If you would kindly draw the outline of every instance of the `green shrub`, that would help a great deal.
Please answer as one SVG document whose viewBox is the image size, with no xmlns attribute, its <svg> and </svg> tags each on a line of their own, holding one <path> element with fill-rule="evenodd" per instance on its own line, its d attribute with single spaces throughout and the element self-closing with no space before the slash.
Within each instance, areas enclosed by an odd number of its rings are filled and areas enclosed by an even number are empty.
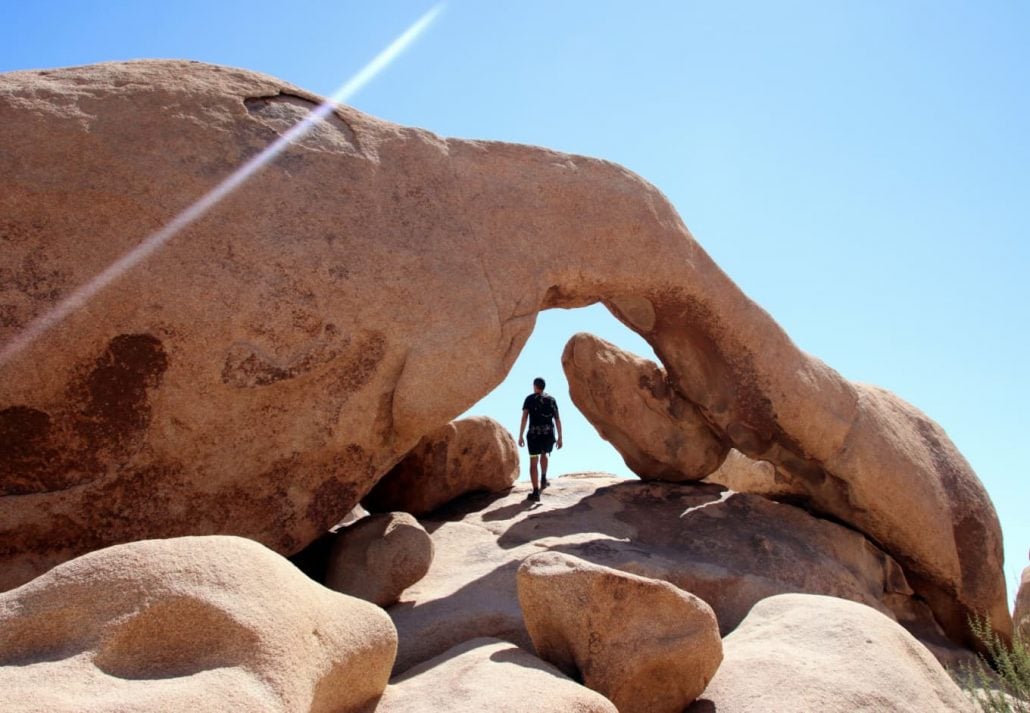
<svg viewBox="0 0 1030 713">
<path fill-rule="evenodd" d="M 990 627 L 988 619 L 975 617 L 970 619 L 971 629 L 987 651 L 986 657 L 982 655 L 977 663 L 964 671 L 966 693 L 987 713 L 1030 713 L 1030 642 L 1018 632 L 1013 638 L 1012 647 L 1007 647 Z"/>
</svg>

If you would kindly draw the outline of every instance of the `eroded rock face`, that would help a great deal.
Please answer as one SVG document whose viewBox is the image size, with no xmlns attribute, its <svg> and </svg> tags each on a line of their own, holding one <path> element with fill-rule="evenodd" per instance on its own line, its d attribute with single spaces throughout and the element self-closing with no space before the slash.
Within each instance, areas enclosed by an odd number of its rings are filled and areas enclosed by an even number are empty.
<svg viewBox="0 0 1030 713">
<path fill-rule="evenodd" d="M 731 449 L 722 465 L 714 472 L 705 478 L 704 482 L 714 483 L 738 492 L 755 494 L 777 500 L 793 501 L 806 499 L 806 491 L 797 481 L 779 472 L 773 464 L 766 461 L 756 461 L 735 450 Z"/>
<path fill-rule="evenodd" d="M 401 511 L 421 516 L 466 493 L 479 491 L 500 492 L 510 488 L 519 476 L 519 461 L 515 443 L 510 433 L 496 420 L 486 417 L 471 417 L 454 421 L 426 436 L 386 475 L 380 480 L 364 500 L 364 505 L 374 511 Z"/>
<path fill-rule="evenodd" d="M 1014 625 L 1022 634 L 1024 641 L 1030 642 L 1030 566 L 1022 571 L 1020 584 L 1017 595 L 1013 616 Z"/>
<path fill-rule="evenodd" d="M 73 556 L 111 544 L 154 536 L 231 533 L 253 538 L 282 553 L 295 553 L 339 520 L 419 439 L 457 416 L 504 379 L 542 309 L 603 303 L 653 345 L 679 395 L 692 404 L 720 439 L 803 480 L 813 504 L 874 538 L 902 563 L 953 635 L 962 636 L 967 612 L 986 612 L 1004 634 L 1009 627 L 998 520 L 977 478 L 937 425 L 886 392 L 852 384 L 795 346 L 764 310 L 749 300 L 703 252 L 660 191 L 618 165 L 531 147 L 449 139 L 379 121 L 342 106 L 224 202 L 0 365 L 0 587 L 12 587 Z M 257 73 L 186 62 L 146 61 L 0 75 L 0 301 L 0 339 L 6 347 L 29 326 L 281 135 L 321 100 L 301 89 Z"/>
<path fill-rule="evenodd" d="M 17 589 L 0 594 L 0 679 L 5 711 L 227 711 L 357 711 L 385 690 L 398 639 L 389 618 L 376 606 L 331 591 L 312 582 L 281 557 L 253 541 L 223 536 L 144 541 L 107 548 L 67 562 Z"/>
<path fill-rule="evenodd" d="M 555 479 L 537 508 L 524 501 L 528 485 L 519 483 L 508 496 L 473 496 L 437 512 L 438 521 L 422 521 L 434 540 L 435 558 L 428 575 L 402 594 L 399 604 L 388 611 L 401 634 L 395 671 L 399 673 L 477 635 L 498 637 L 528 648 L 532 646 L 516 596 L 516 570 L 524 559 L 542 551 L 565 553 L 593 563 L 672 584 L 703 599 L 715 612 L 723 635 L 733 630 L 756 602 L 776 594 L 799 591 L 841 597 L 862 602 L 905 624 L 938 653 L 948 654 L 948 643 L 925 605 L 915 597 L 899 564 L 851 529 L 816 518 L 795 507 L 747 494 L 728 495 L 721 487 L 706 484 L 642 482 L 595 474 Z"/>
<path fill-rule="evenodd" d="M 927 711 L 972 711 L 969 700 L 944 669 L 907 631 L 875 610 L 853 602 L 826 597 L 800 594 L 783 594 L 759 602 L 737 630 L 724 639 L 724 661 L 703 696 L 688 709 L 690 713 L 738 713 L 758 711 L 819 711 L 827 713 L 851 713 L 855 711 L 896 711 L 900 713 L 923 713 Z"/>
<path fill-rule="evenodd" d="M 413 516 L 406 513 L 389 513 L 365 517 L 338 532 L 328 559 L 324 585 L 336 591 L 366 600 L 380 606 L 385 606 L 395 602 L 403 590 L 420 580 L 427 573 L 433 558 L 433 543 L 428 534 Z"/>
<path fill-rule="evenodd" d="M 613 701 L 620 713 L 679 713 L 705 689 L 722 660 L 722 644 L 714 612 L 704 601 L 670 584 L 604 567 L 562 553 L 550 552 L 529 556 L 517 570 L 518 595 L 526 626 L 538 655 Z"/>
<path fill-rule="evenodd" d="M 688 481 L 699 480 L 714 472 L 727 456 L 729 444 L 714 433 L 696 407 L 678 394 L 667 378 L 666 372 L 653 362 L 635 356 L 593 335 L 581 333 L 569 339 L 562 356 L 562 363 L 573 402 L 606 441 L 611 442 L 633 472 L 645 480 Z"/>
<path fill-rule="evenodd" d="M 478 638 L 463 643 L 416 667 L 391 682 L 382 698 L 370 713 L 420 713 L 440 711 L 459 713 L 482 713 L 486 711 L 501 713 L 618 713 L 616 708 L 608 699 L 564 676 L 558 669 L 524 650 L 508 642 L 490 638 Z"/>
</svg>

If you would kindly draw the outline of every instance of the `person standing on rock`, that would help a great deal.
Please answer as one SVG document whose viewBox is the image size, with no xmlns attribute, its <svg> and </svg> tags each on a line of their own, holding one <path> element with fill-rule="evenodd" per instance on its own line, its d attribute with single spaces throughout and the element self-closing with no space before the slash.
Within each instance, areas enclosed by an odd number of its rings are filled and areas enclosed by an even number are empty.
<svg viewBox="0 0 1030 713">
<path fill-rule="evenodd" d="M 563 446 L 562 427 L 557 404 L 554 397 L 544 392 L 545 384 L 544 378 L 536 377 L 533 382 L 534 392 L 524 399 L 518 443 L 520 447 L 526 445 L 527 438 L 530 458 L 530 475 L 533 489 L 527 499 L 534 501 L 540 501 L 540 492 L 548 486 L 547 473 L 549 455 L 556 443 L 558 450 Z M 529 430 L 524 439 L 528 420 Z M 555 438 L 555 426 L 557 430 L 557 442 Z M 538 481 L 538 463 L 540 477 Z"/>
</svg>

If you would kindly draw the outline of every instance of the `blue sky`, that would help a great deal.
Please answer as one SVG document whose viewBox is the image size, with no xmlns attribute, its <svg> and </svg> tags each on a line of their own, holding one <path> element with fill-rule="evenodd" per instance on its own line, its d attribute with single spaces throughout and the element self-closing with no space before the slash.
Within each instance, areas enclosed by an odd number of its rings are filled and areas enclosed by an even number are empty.
<svg viewBox="0 0 1030 713">
<path fill-rule="evenodd" d="M 1030 488 L 1025 458 L 1030 392 L 1024 373 L 1028 348 L 1030 181 L 1030 4 L 1017 0 L 981 2 L 939 0 L 808 2 L 540 2 L 494 3 L 452 0 L 427 33 L 351 102 L 377 116 L 447 135 L 531 143 L 619 161 L 657 185 L 675 204 L 699 241 L 738 284 L 780 322 L 798 344 L 852 379 L 889 387 L 943 425 L 987 485 L 1003 523 L 1010 595 L 1026 562 L 1030 536 Z M 1 1 L 0 71 L 147 57 L 189 58 L 265 71 L 324 94 L 334 90 L 434 3 L 424 2 L 34 2 Z M 569 335 L 587 330 L 647 356 L 647 346 L 599 309 L 546 312 L 507 382 L 473 409 L 517 429 L 520 405 L 533 376 L 544 375 L 564 407 L 568 446 L 553 462 L 556 473 L 590 469 L 627 473 L 620 459 L 572 409 L 557 358 Z"/>
</svg>

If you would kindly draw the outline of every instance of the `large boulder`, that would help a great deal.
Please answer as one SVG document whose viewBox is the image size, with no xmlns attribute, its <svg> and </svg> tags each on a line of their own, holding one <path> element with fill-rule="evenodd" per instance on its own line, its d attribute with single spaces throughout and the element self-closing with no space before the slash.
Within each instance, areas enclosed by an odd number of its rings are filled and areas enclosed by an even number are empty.
<svg viewBox="0 0 1030 713">
<path fill-rule="evenodd" d="M 676 390 L 730 446 L 803 479 L 815 507 L 871 536 L 908 569 L 914 585 L 954 635 L 963 636 L 968 612 L 985 612 L 1004 635 L 1010 629 L 998 521 L 980 482 L 939 426 L 889 393 L 853 384 L 794 345 L 780 327 L 711 261 L 658 190 L 615 164 L 526 146 L 446 139 L 337 107 L 202 217 L 190 207 L 284 134 L 323 100 L 278 79 L 242 70 L 178 61 L 146 61 L 0 74 L 0 420 L 0 588 L 16 586 L 63 560 L 110 544 L 148 537 L 227 533 L 253 538 L 284 554 L 297 552 L 339 520 L 420 438 L 453 419 L 504 380 L 542 309 L 602 303 L 652 344 Z"/>
<path fill-rule="evenodd" d="M 548 552 L 528 557 L 519 568 L 517 576 L 518 595 L 527 628 L 538 655 L 611 700 L 621 713 L 680 713 L 705 689 L 722 660 L 722 644 L 714 612 L 704 601 L 670 584 L 596 565 L 562 553 Z"/>
<path fill-rule="evenodd" d="M 388 617 L 376 606 L 328 590 L 308 579 L 283 558 L 256 543 L 236 537 L 214 536 L 144 541 L 106 548 L 63 564 L 25 585 L 0 595 L 0 682 L 6 712 L 165 711 L 357 711 L 385 690 L 396 648 L 397 635 Z"/>
<path fill-rule="evenodd" d="M 388 473 L 382 478 L 365 498 L 363 504 L 372 511 L 401 511 L 421 516 L 466 493 L 479 491 L 500 492 L 509 489 L 519 476 L 519 457 L 513 437 L 502 425 L 493 419 L 479 416 L 453 421 L 427 435 Z"/>
<path fill-rule="evenodd" d="M 715 611 L 723 635 L 734 629 L 758 600 L 784 592 L 805 592 L 842 597 L 866 604 L 903 623 L 942 656 L 951 656 L 951 648 L 928 609 L 913 592 L 897 562 L 855 531 L 793 507 L 746 494 L 732 494 L 715 485 L 629 481 L 611 476 L 587 474 L 556 479 L 537 508 L 524 501 L 527 485 L 520 484 L 507 496 L 470 496 L 436 513 L 437 521 L 422 521 L 434 540 L 435 558 L 428 575 L 403 593 L 398 604 L 388 609 L 401 636 L 395 670 L 399 673 L 469 638 L 494 635 L 528 649 L 532 646 L 516 596 L 516 570 L 524 559 L 542 551 L 564 552 L 599 565 L 670 583 L 703 599 Z"/>
<path fill-rule="evenodd" d="M 696 406 L 679 394 L 663 369 L 653 362 L 638 357 L 592 335 L 581 333 L 569 340 L 562 355 L 562 363 L 572 401 L 604 439 L 613 444 L 631 470 L 643 479 L 678 481 L 699 480 L 714 472 L 724 460 L 729 450 L 728 441 L 715 433 Z"/>
<path fill-rule="evenodd" d="M 429 569 L 433 558 L 433 544 L 429 535 L 414 517 L 406 513 L 389 513 L 366 517 L 339 531 L 328 557 L 325 579 L 325 585 L 333 590 L 369 601 L 380 606 L 386 606 L 396 601 L 403 590 L 421 579 Z"/>
<path fill-rule="evenodd" d="M 416 667 L 391 682 L 380 701 L 369 713 L 482 713 L 486 711 L 493 713 L 617 713 L 617 709 L 608 699 L 568 678 L 553 666 L 512 644 L 497 639 L 478 638 L 463 643 Z"/>
<path fill-rule="evenodd" d="M 824 713 L 882 712 L 911 713 L 973 711 L 970 702 L 942 666 L 907 631 L 872 608 L 844 600 L 812 595 L 786 594 L 760 601 L 740 626 L 724 640 L 724 661 L 702 698 L 689 707 L 689 713 L 758 713 L 768 711 L 817 711 Z"/>
</svg>

